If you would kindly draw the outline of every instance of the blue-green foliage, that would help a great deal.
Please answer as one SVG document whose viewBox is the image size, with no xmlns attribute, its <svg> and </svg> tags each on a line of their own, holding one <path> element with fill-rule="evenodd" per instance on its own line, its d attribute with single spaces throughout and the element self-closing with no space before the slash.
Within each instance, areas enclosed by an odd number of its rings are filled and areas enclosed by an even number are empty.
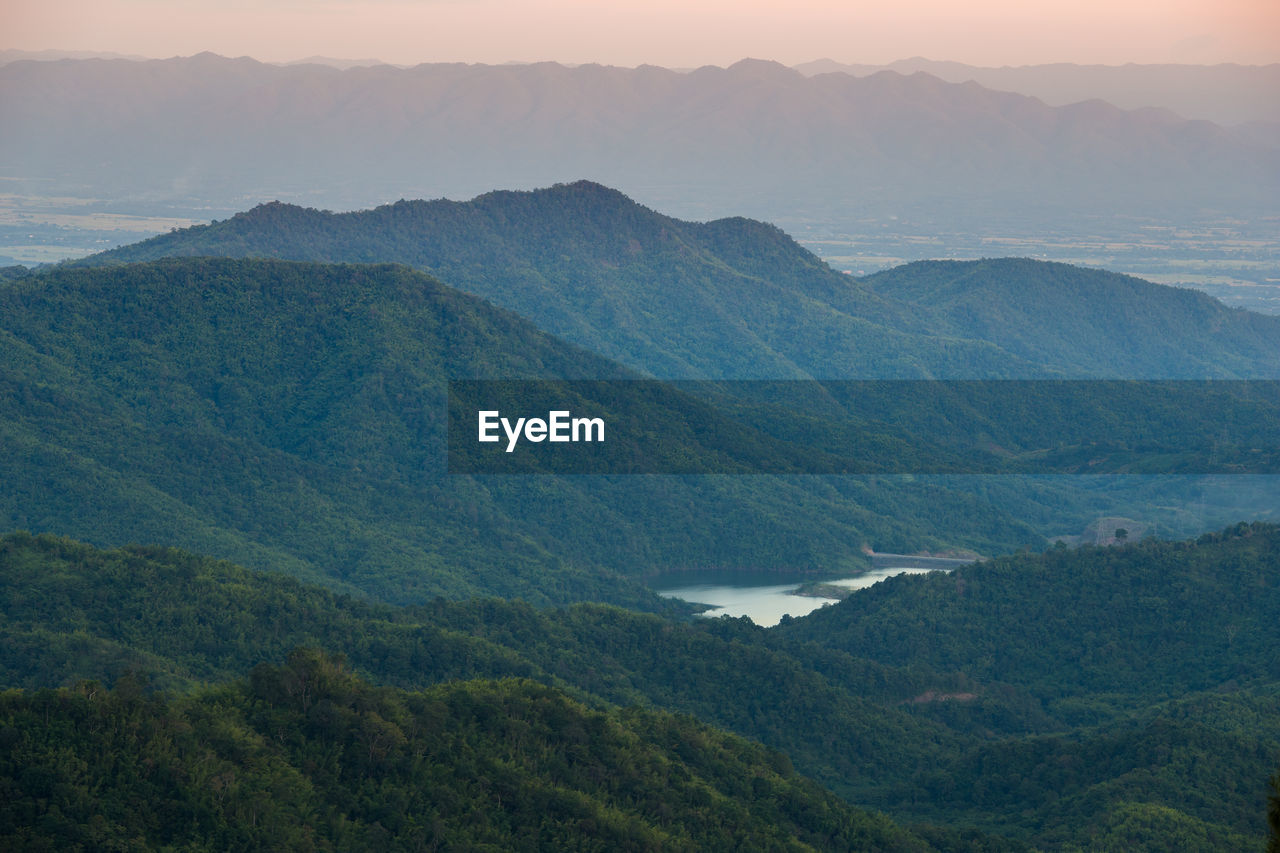
<svg viewBox="0 0 1280 853">
<path fill-rule="evenodd" d="M 853 801 L 935 828 L 920 833 L 940 849 L 1000 849 L 992 834 L 1051 848 L 1080 846 L 1161 850 L 1194 843 L 1222 851 L 1261 844 L 1266 818 L 1266 783 L 1280 753 L 1280 700 L 1266 643 L 1224 653 L 1213 630 L 1190 630 L 1177 658 L 1162 662 L 1149 681 L 1129 678 L 1129 652 L 1108 641 L 1115 683 L 1097 681 L 1109 669 L 1101 652 L 1086 678 L 1067 651 L 1085 635 L 1115 634 L 1159 648 L 1161 633 L 1088 617 L 1097 607 L 1082 600 L 1035 659 L 1047 672 L 1002 670 L 999 681 L 961 646 L 951 658 L 895 665 L 875 660 L 885 649 L 842 651 L 830 617 L 857 611 L 847 603 L 767 631 L 740 619 L 680 622 L 595 604 L 545 612 L 517 602 L 441 600 L 408 609 L 378 604 L 171 549 L 133 548 L 104 551 L 57 537 L 14 534 L 0 539 L 0 600 L 5 601 L 0 660 L 2 682 L 29 690 L 90 680 L 136 691 L 142 682 L 177 692 L 244 677 L 272 702 L 292 649 L 311 646 L 342 655 L 354 672 L 378 684 L 412 692 L 458 679 L 531 679 L 597 708 L 640 706 L 687 714 L 786 752 L 767 759 L 782 772 L 788 764 Z M 1223 596 L 1237 619 L 1274 619 L 1274 604 L 1255 587 L 1234 598 L 1227 588 L 1272 571 L 1277 529 L 1254 525 L 1188 544 L 1082 550 L 1075 570 L 1116 603 L 1145 583 L 1143 553 L 1166 554 L 1157 567 L 1174 585 L 1195 582 L 1206 602 Z M 1008 648 L 1024 642 L 1018 623 L 994 618 L 1022 608 L 1022 589 L 1070 598 L 1070 575 L 1057 575 L 1063 593 L 1036 586 L 1045 566 L 1059 565 L 1060 552 L 1016 558 L 998 569 L 1008 574 L 981 611 L 964 614 L 975 634 L 1003 632 Z M 915 607 L 912 589 L 924 579 L 875 587 L 878 611 L 895 601 Z M 295 723 L 278 716 L 263 744 L 288 743 Z M 825 626 L 830 642 L 803 636 L 808 625 Z M 1096 576 L 1085 567 L 1091 557 L 1112 558 Z M 1231 681 L 1221 682 L 1223 654 L 1231 659 Z M 307 766 L 288 757 L 289 766 L 316 782 Z M 201 707 L 186 700 L 165 700 L 171 708 Z M 66 761 L 47 751 L 37 764 Z M 966 843 L 965 826 L 981 830 Z M 29 714 L 15 731 L 34 725 Z"/>
</svg>

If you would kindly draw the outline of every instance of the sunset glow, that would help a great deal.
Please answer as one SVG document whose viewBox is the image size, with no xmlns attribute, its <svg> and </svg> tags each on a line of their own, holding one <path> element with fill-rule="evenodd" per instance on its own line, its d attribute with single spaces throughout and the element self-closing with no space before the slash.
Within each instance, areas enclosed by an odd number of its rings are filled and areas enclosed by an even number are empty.
<svg viewBox="0 0 1280 853">
<path fill-rule="evenodd" d="M 915 55 L 985 65 L 1017 65 L 1059 61 L 1103 64 L 1183 62 L 1260 64 L 1280 61 L 1280 5 L 1271 0 L 1043 0 L 992 0 L 963 4 L 933 0 L 909 0 L 894 5 L 803 0 L 785 3 L 756 0 L 700 0 L 694 3 L 660 0 L 604 2 L 593 0 L 43 0 L 4 0 L 0 13 L 0 48 L 110 51 L 152 57 L 187 55 L 206 50 L 230 56 L 247 55 L 266 61 L 288 61 L 316 55 L 355 59 L 374 58 L 401 64 L 443 61 L 487 62 L 526 61 L 596 62 L 628 66 L 649 63 L 675 67 L 731 63 L 748 55 L 793 64 L 824 57 L 852 63 L 883 63 Z"/>
</svg>

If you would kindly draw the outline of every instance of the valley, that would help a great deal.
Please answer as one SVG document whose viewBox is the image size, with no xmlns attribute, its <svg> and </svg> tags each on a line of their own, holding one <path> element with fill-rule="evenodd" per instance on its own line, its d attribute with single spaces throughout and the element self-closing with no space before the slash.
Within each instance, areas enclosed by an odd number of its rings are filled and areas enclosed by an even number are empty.
<svg viewBox="0 0 1280 853">
<path fill-rule="evenodd" d="M 422 62 L 342 61 L 318 44 L 304 62 L 265 61 L 242 51 L 0 51 L 0 627 L 0 850 L 891 851 L 905 853 L 1280 853 L 1280 165 L 1272 65 L 1124 65 L 740 60 L 682 65 L 449 61 L 427 44 L 473 4 L 394 4 Z M 484 7 L 486 45 L 514 20 L 500 0 Z M 343 39 L 393 13 L 372 0 Z M 1092 12 L 1088 45 L 1103 45 L 1107 15 Z M 725 41 L 765 7 L 734 10 Z M 561 31 L 588 32 L 595 18 L 579 9 Z M 184 20 L 197 3 L 152 18 Z"/>
<path fill-rule="evenodd" d="M 735 572 L 729 571 L 668 573 L 647 579 L 648 585 L 660 595 L 708 606 L 699 616 L 745 618 L 762 627 L 772 627 L 784 618 L 804 616 L 816 609 L 844 599 L 853 592 L 900 574 L 918 573 L 931 570 L 901 567 L 877 568 L 851 577 L 841 576 L 819 579 L 808 578 L 779 584 L 780 577 L 753 572 Z"/>
<path fill-rule="evenodd" d="M 194 822 L 204 840 L 285 838 L 300 819 L 319 838 L 367 845 L 390 824 L 400 838 L 491 840 L 529 831 L 532 802 L 574 819 L 538 835 L 684 839 L 691 849 L 728 843 L 733 826 L 811 840 L 817 849 L 1006 850 L 1195 846 L 1218 851 L 1256 846 L 1280 739 L 1274 650 L 1277 529 L 1261 520 L 1212 529 L 1217 519 L 1274 518 L 1275 476 L 1062 476 L 459 475 L 445 473 L 446 377 L 635 379 L 663 365 L 775 370 L 824 361 L 781 346 L 801 317 L 822 318 L 844 349 L 859 336 L 904 347 L 892 370 L 1095 370 L 1107 345 L 1072 327 L 1033 329 L 1029 302 L 1098 303 L 1093 334 L 1110 322 L 1152 342 L 1147 350 L 1125 347 L 1127 370 L 1262 376 L 1274 365 L 1276 320 L 1126 276 L 1036 261 L 920 262 L 857 279 L 834 272 L 775 229 L 745 220 L 695 224 L 654 215 L 600 185 L 578 184 L 532 194 L 494 194 L 478 228 L 474 209 L 422 204 L 343 217 L 276 204 L 51 270 L 4 272 L 3 512 L 15 533 L 1 540 L 3 677 L 18 763 L 0 766 L 16 795 L 0 836 L 17 845 L 61 837 L 98 812 L 84 792 L 105 769 L 58 759 L 71 718 L 91 721 L 76 749 L 186 769 L 184 754 L 211 755 L 229 773 L 248 749 L 271 779 L 248 775 L 234 791 L 157 781 L 143 763 L 108 796 L 138 796 Z M 812 380 L 773 382 L 639 384 L 675 421 L 650 424 L 685 436 L 691 423 L 752 436 L 757 455 L 823 433 L 878 385 Z M 754 287 L 755 314 L 719 309 L 703 326 L 724 341 L 752 327 L 743 350 L 614 339 L 618 362 L 585 346 L 609 338 L 608 316 L 639 311 L 634 283 L 662 269 L 679 304 L 714 304 L 716 288 Z M 372 238 L 385 258 L 412 246 L 417 264 L 568 328 L 580 343 L 561 340 L 515 313 L 404 265 L 334 262 Z M 993 555 L 974 565 L 901 573 L 900 553 Z M 349 795 L 374 783 L 402 803 L 399 812 L 368 811 Z M 695 602 L 747 592 L 746 608 L 699 619 Z M 129 823 L 143 813 L 129 808 L 94 832 L 169 838 Z M 422 740 L 424 727 L 471 745 L 463 762 Z M 364 220 L 408 213 L 437 219 L 430 233 Z M 577 283 L 564 291 L 597 314 L 546 298 L 549 281 Z M 461 217 L 479 251 L 460 255 L 450 220 Z M 462 795 L 464 805 L 409 781 L 425 774 Z M 131 747 L 100 738 L 127 717 Z M 273 818 L 246 826 L 240 815 L 271 803 Z M 320 825 L 304 815 L 336 808 L 344 820 Z M 611 220 L 608 242 L 590 239 L 592 223 Z M 660 442 L 678 460 L 702 445 Z M 999 306 L 978 326 L 966 305 Z M 251 739 L 231 746 L 213 733 L 230 728 Z M 654 770 L 617 778 L 615 767 L 638 763 Z M 72 822 L 32 824 L 55 808 Z M 525 238 L 522 219 L 552 236 Z M 791 299 L 793 314 L 758 310 Z M 173 778 L 207 778 L 194 766 Z"/>
</svg>

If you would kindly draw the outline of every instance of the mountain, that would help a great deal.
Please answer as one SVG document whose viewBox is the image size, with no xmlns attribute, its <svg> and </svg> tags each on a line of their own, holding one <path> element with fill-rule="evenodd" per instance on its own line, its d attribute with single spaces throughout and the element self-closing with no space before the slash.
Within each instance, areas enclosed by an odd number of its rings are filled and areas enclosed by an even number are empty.
<svg viewBox="0 0 1280 853">
<path fill-rule="evenodd" d="M 531 192 L 493 192 L 468 202 L 404 201 L 367 211 L 334 214 L 274 202 L 208 225 L 180 230 L 92 257 L 83 264 L 148 260 L 169 256 L 266 256 L 332 262 L 394 261 L 423 269 L 453 285 L 513 310 L 560 337 L 662 378 L 1042 377 L 1201 378 L 1280 377 L 1280 319 L 1228 309 L 1206 296 L 1100 271 L 1027 260 L 1002 259 L 970 264 L 939 262 L 908 265 L 863 279 L 838 274 L 774 226 L 741 218 L 694 224 L 664 216 L 596 183 L 584 181 Z"/>
<path fill-rule="evenodd" d="M 1043 543 L 1030 520 L 1057 530 L 1080 529 L 1097 514 L 1136 516 L 1127 499 L 1063 492 L 1062 484 L 991 484 L 979 498 L 967 481 L 933 483 L 926 490 L 888 478 L 636 476 L 596 477 L 471 477 L 446 473 L 446 380 L 462 378 L 606 378 L 635 376 L 619 365 L 551 337 L 510 313 L 403 267 L 198 258 L 92 268 L 61 267 L 0 282 L 1 473 L 0 516 L 5 527 L 64 532 L 104 545 L 151 540 L 188 547 L 262 568 L 271 567 L 378 599 L 401 602 L 492 593 L 542 603 L 600 599 L 650 608 L 663 606 L 635 580 L 659 569 L 733 566 L 792 572 L 838 571 L 865 563 L 863 544 L 894 551 L 962 545 L 986 552 Z M 701 423 L 715 436 L 754 428 L 724 421 L 689 395 L 664 390 L 658 397 L 676 405 L 654 429 L 692 441 L 672 452 L 697 451 L 688 423 Z M 778 445 L 752 438 L 764 452 Z"/>
<path fill-rule="evenodd" d="M 1280 374 L 1280 350 L 1276 318 L 1230 308 L 1200 291 L 1158 285 L 1133 277 L 1068 265 L 1012 258 L 966 262 L 931 261 L 908 264 L 863 278 L 860 283 L 879 296 L 927 313 L 936 334 L 989 342 L 1024 360 L 1075 375 L 1175 378 L 1274 377 Z"/>
<path fill-rule="evenodd" d="M 455 682 L 419 692 L 378 689 L 346 672 L 340 661 L 300 649 L 281 668 L 259 667 L 247 679 L 185 699 L 140 695 L 136 685 L 41 692 L 0 697 L 0 719 L 10 736 L 0 770 L 8 794 L 0 812 L 0 839 L 9 849 L 72 848 L 82 845 L 219 851 L 229 849 L 568 849 L 587 844 L 610 850 L 750 849 L 927 851 L 937 849 L 884 818 L 850 806 L 792 771 L 783 756 L 683 717 L 651 711 L 588 708 L 558 691 L 528 682 Z"/>
<path fill-rule="evenodd" d="M 45 50 L 33 51 L 17 49 L 1 49 L 0 54 L 0 64 L 6 64 L 19 61 L 46 61 L 100 59 L 115 59 L 135 61 L 146 61 L 147 57 L 135 54 L 129 55 L 110 52 L 62 50 Z"/>
<path fill-rule="evenodd" d="M 426 270 L 456 286 L 522 314 L 547 331 L 662 378 L 804 378 L 814 376 L 919 376 L 969 370 L 978 374 L 1006 375 L 1035 368 L 978 342 L 930 340 L 918 312 L 884 301 L 851 278 L 836 273 L 773 226 L 740 218 L 698 225 L 663 216 L 604 186 L 582 181 L 532 192 L 492 192 L 469 202 L 404 202 L 352 214 L 334 214 L 274 203 L 214 224 L 175 232 L 88 259 L 89 264 L 183 256 L 273 257 L 331 262 L 398 262 Z"/>
<path fill-rule="evenodd" d="M 134 547 L 104 551 L 62 538 L 18 533 L 0 540 L 0 586 L 9 594 L 0 625 L 6 642 L 0 658 L 0 684 L 37 688 L 94 680 L 110 684 L 131 672 L 171 689 L 188 691 L 199 684 L 236 678 L 264 663 L 276 663 L 296 647 L 319 647 L 344 656 L 360 673 L 381 683 L 412 690 L 456 679 L 531 678 L 561 689 L 623 705 L 641 703 L 689 714 L 787 751 L 807 772 L 846 793 L 864 789 L 870 777 L 892 776 L 928 763 L 931 746 L 943 741 L 958 749 L 971 739 L 915 718 L 897 704 L 929 688 L 960 689 L 969 682 L 922 671 L 908 672 L 850 662 L 839 677 L 819 675 L 805 656 L 766 647 L 758 628 L 732 625 L 725 637 L 701 624 L 685 624 L 603 605 L 582 605 L 560 610 L 537 610 L 524 603 L 485 599 L 403 608 L 354 599 L 271 572 L 257 572 L 173 549 Z M 831 732 L 806 727 L 817 716 L 829 721 Z M 802 706 L 787 703 L 796 694 L 808 697 Z"/>
<path fill-rule="evenodd" d="M 850 65 L 822 59 L 795 67 L 807 75 L 841 72 L 864 77 L 884 70 L 902 74 L 925 73 L 952 83 L 974 82 L 986 88 L 1035 97 L 1054 107 L 1097 99 L 1127 110 L 1158 108 L 1172 111 L 1185 118 L 1211 121 L 1221 125 L 1236 125 L 1252 122 L 1280 123 L 1280 101 L 1275 97 L 1280 88 L 1280 64 L 1250 66 L 1228 63 L 1213 65 L 1173 64 L 1130 64 L 1115 66 L 1058 63 L 1022 66 L 983 67 L 954 62 L 933 61 L 918 57 L 881 65 Z"/>
<path fill-rule="evenodd" d="M 334 210 L 367 207 L 398 197 L 469 197 L 495 186 L 530 188 L 585 175 L 692 218 L 735 213 L 796 221 L 819 219 L 831 225 L 906 214 L 941 223 L 1034 223 L 1047 232 L 1094 217 L 1200 217 L 1206 209 L 1240 218 L 1271 211 L 1280 162 L 1274 140 L 1152 110 L 1128 111 L 1097 101 L 1054 108 L 1028 96 L 943 81 L 929 74 L 805 75 L 776 63 L 754 60 L 682 73 L 654 67 L 421 65 L 414 68 L 285 66 L 204 55 L 142 62 L 97 59 L 9 63 L 0 68 L 0 104 L 8 131 L 0 141 L 0 157 L 18 192 L 115 199 L 133 214 L 148 209 L 242 209 L 252 200 L 274 197 Z"/>
<path fill-rule="evenodd" d="M 245 811 L 213 809 L 206 789 L 184 787 L 185 774 L 153 768 L 188 768 L 183 755 L 204 756 L 205 775 L 234 770 L 240 785 L 225 792 L 234 804 L 249 801 L 270 766 L 282 809 L 375 779 L 405 801 L 431 794 L 398 775 L 406 749 L 457 780 L 465 800 L 473 796 L 470 755 L 492 782 L 520 787 L 486 814 L 519 809 L 545 768 L 562 784 L 583 782 L 538 762 L 545 734 L 573 766 L 600 767 L 600 777 L 634 783 L 614 734 L 645 720 L 702 734 L 672 744 L 695 778 L 705 778 L 708 744 L 738 776 L 720 804 L 754 792 L 756 775 L 795 787 L 792 802 L 819 805 L 815 817 L 841 810 L 791 774 L 788 762 L 857 803 L 875 805 L 943 849 L 1247 849 L 1259 843 L 1280 734 L 1280 704 L 1274 658 L 1276 526 L 1241 525 L 1195 541 L 1021 555 L 945 575 L 903 577 L 857 593 L 844 603 L 766 631 L 732 618 L 683 623 L 594 604 L 540 611 L 518 602 L 477 601 L 399 608 L 354 599 L 284 578 L 165 548 L 97 549 L 54 536 L 0 536 L 0 684 L 26 689 L 4 693 L 8 776 L 14 815 L 95 813 L 79 788 L 99 778 L 98 802 L 146 787 L 149 802 L 213 812 L 204 819 L 245 830 Z M 789 759 L 701 727 L 709 722 L 786 752 Z M 421 743 L 405 709 L 438 709 Z M 465 750 L 436 750 L 459 726 L 468 731 Z M 103 779 L 98 757 L 117 756 L 114 775 Z M 504 771 L 485 763 L 492 749 L 505 754 Z M 360 797 L 332 804 L 355 817 Z M 628 743 L 646 750 L 645 724 Z M 170 695 L 146 696 L 148 682 L 163 686 Z M 220 739 L 201 741 L 206 726 L 223 733 Z"/>
<path fill-rule="evenodd" d="M 1176 697 L 1203 690 L 1280 681 L 1280 663 L 1271 652 L 1280 640 L 1280 624 L 1271 615 L 1280 611 L 1280 590 L 1276 574 L 1280 532 L 1275 526 L 1243 523 L 1192 542 L 1149 541 L 1125 547 L 1056 549 L 1034 557 L 1006 557 L 922 577 L 903 576 L 783 628 L 779 632 L 863 655 L 889 665 L 922 664 L 942 672 L 962 668 L 969 676 L 1024 684 L 1049 702 L 1087 693 Z"/>
<path fill-rule="evenodd" d="M 482 373 L 488 364 L 518 375 L 624 375 L 616 366 L 547 337 L 517 318 L 402 268 L 331 268 L 263 262 L 219 261 L 174 263 L 16 280 L 5 286 L 4 375 L 4 514 L 9 525 L 66 529 L 100 542 L 157 541 L 181 543 L 393 598 L 506 590 L 505 594 L 541 597 L 566 575 L 584 590 L 616 584 L 552 557 L 535 533 L 492 519 L 489 539 L 474 536 L 482 517 L 500 516 L 481 485 L 443 478 L 444 378 Z"/>
<path fill-rule="evenodd" d="M 1209 754 L 1246 756 L 1253 748 L 1234 737 L 1245 729 L 1276 731 L 1278 665 L 1276 659 L 1280 532 L 1275 526 L 1242 524 L 1191 542 L 1152 542 L 1113 548 L 1056 549 L 1045 554 L 1004 558 L 958 569 L 948 575 L 902 576 L 778 628 L 780 636 L 853 653 L 884 665 L 918 665 L 941 672 L 958 671 L 976 679 L 1015 683 L 1035 695 L 1049 713 L 1087 725 L 1119 708 L 1138 708 L 1166 697 L 1161 714 L 1139 713 L 1123 724 L 1108 722 L 1081 738 L 1052 736 L 976 748 L 956 764 L 944 763 L 924 799 L 955 820 L 1006 807 L 1018 809 L 1049 836 L 1103 786 L 1126 800 L 1122 791 L 1151 787 L 1186 793 L 1192 785 L 1177 773 L 1133 767 L 1113 776 L 1112 771 L 1145 751 L 1136 743 L 1149 737 L 1182 756 L 1175 765 Z M 1046 794 L 1002 783 L 972 787 L 955 783 L 991 766 L 1007 766 L 1019 765 L 1018 779 L 1040 778 Z M 1258 685 L 1267 697 L 1251 710 L 1229 710 L 1216 699 Z M 1229 849 L 1240 844 L 1210 833 L 1199 843 L 1206 849 Z M 1242 818 L 1261 814 L 1265 791 L 1254 789 Z M 1240 784 L 1240 777 L 1227 771 L 1214 784 L 1226 788 Z"/>
</svg>

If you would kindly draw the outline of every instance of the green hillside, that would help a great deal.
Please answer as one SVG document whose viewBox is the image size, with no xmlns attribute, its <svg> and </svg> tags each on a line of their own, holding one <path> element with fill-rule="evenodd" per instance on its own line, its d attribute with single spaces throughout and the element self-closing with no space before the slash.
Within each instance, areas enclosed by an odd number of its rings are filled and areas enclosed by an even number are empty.
<svg viewBox="0 0 1280 853">
<path fill-rule="evenodd" d="M 1208 534 L 1193 542 L 1147 541 L 1122 547 L 1055 548 L 1040 555 L 1014 555 L 959 568 L 949 574 L 898 577 L 780 629 L 782 635 L 848 651 L 891 665 L 919 664 L 941 671 L 962 671 L 973 678 L 1022 684 L 1047 701 L 1074 707 L 1072 698 L 1087 694 L 1174 698 L 1190 692 L 1280 682 L 1280 574 L 1280 527 L 1242 523 L 1219 534 Z"/>
<path fill-rule="evenodd" d="M 844 650 L 830 617 L 855 612 L 863 598 L 905 610 L 918 604 L 905 578 L 857 594 L 841 605 L 767 631 L 730 618 L 683 623 L 594 604 L 547 611 L 502 601 L 445 602 L 406 609 L 364 602 L 279 576 L 164 548 L 97 549 L 64 539 L 15 534 L 0 539 L 0 683 L 28 691 L 7 697 L 17 731 L 43 732 L 39 708 L 94 709 L 77 684 L 87 679 L 133 691 L 148 683 L 195 698 L 151 701 L 153 711 L 182 715 L 211 702 L 234 719 L 229 731 L 275 733 L 255 742 L 320 787 L 324 779 L 299 762 L 319 724 L 264 707 L 293 649 L 312 646 L 343 657 L 359 677 L 396 690 L 481 693 L 480 706 L 502 695 L 570 697 L 626 721 L 639 713 L 609 711 L 601 702 L 682 713 L 783 751 L 801 772 L 852 802 L 882 810 L 943 849 L 1000 849 L 996 836 L 1046 849 L 1239 850 L 1262 845 L 1268 778 L 1280 763 L 1280 693 L 1269 630 L 1277 622 L 1275 596 L 1239 593 L 1243 578 L 1260 576 L 1274 587 L 1276 527 L 1253 526 L 1149 551 L 1143 548 L 1084 549 L 1076 567 L 1101 601 L 1116 601 L 1119 615 L 1107 637 L 1108 608 L 1078 600 L 1052 636 L 1025 650 L 1051 673 L 1056 686 L 1050 694 L 1040 673 L 1007 668 L 996 676 L 984 669 L 992 652 L 978 644 L 960 645 L 950 658 L 886 664 L 883 648 Z M 1168 613 L 1155 609 L 1124 610 L 1123 603 L 1135 587 L 1145 599 L 1147 574 L 1163 574 L 1227 609 L 1260 638 L 1227 649 L 1205 623 L 1188 624 L 1176 653 L 1153 641 L 1139 648 L 1151 656 L 1152 678 L 1100 682 L 1069 658 L 1081 642 L 1099 642 L 1094 668 L 1125 673 L 1134 656 L 1117 639 L 1162 635 Z M 1027 641 L 1017 615 L 1024 585 L 1063 607 L 1075 588 L 1067 574 L 1046 585 L 1043 569 L 1061 556 L 1052 552 L 1003 562 L 1003 584 L 988 584 L 982 611 L 1002 618 L 975 619 L 975 632 L 1018 651 Z M 413 697 L 370 689 L 370 697 L 333 712 L 348 732 L 331 731 L 327 756 L 349 736 L 367 750 L 371 734 L 356 717 L 383 702 L 413 703 Z M 30 779 L 46 779 L 43 809 L 59 791 L 59 810 L 87 807 L 70 792 L 92 774 L 82 767 L 70 781 L 32 772 Z M 26 761 L 67 773 L 68 755 L 44 746 Z M 474 679 L 531 679 L 559 692 L 548 694 Z M 202 694 L 198 685 L 244 679 L 249 685 Z M 34 691 L 61 685 L 67 691 L 60 700 Z M 233 763 L 262 752 L 219 753 Z M 986 845 L 964 847 L 966 832 Z M 588 727 L 587 751 L 600 729 Z"/>
<path fill-rule="evenodd" d="M 880 298 L 850 278 L 837 274 L 774 227 L 740 218 L 699 225 L 672 219 L 638 205 L 619 192 L 585 181 L 530 193 L 493 192 L 466 203 L 405 201 L 368 211 L 337 215 L 273 202 L 224 221 L 165 235 L 79 262 L 89 264 L 141 261 L 173 256 L 271 257 L 332 262 L 398 262 L 427 271 L 458 288 L 515 311 L 553 334 L 661 378 L 781 378 L 936 375 L 963 370 L 978 376 L 1036 372 L 1033 366 L 979 342 L 933 339 L 915 313 Z"/>
<path fill-rule="evenodd" d="M 475 850 L 829 850 L 926 851 L 934 848 L 883 818 L 851 807 L 793 772 L 784 756 L 684 718 L 653 711 L 591 709 L 552 689 L 521 680 L 455 682 L 415 693 L 373 687 L 314 650 L 298 650 L 280 668 L 262 664 L 245 680 L 186 698 L 144 696 L 128 681 L 109 692 L 85 683 L 74 689 L 0 694 L 0 725 L 7 734 L 0 772 L 6 795 L 0 807 L 0 843 L 9 849 L 366 850 L 470 849 Z"/>
<path fill-rule="evenodd" d="M 181 544 L 395 600 L 489 592 L 543 600 L 578 595 L 643 601 L 644 595 L 607 572 L 570 564 L 549 552 L 538 536 L 505 518 L 481 484 L 443 477 L 443 379 L 499 370 L 516 375 L 618 375 L 616 366 L 549 338 L 515 317 L 402 268 L 323 267 L 265 262 L 195 261 L 97 271 L 67 271 L 10 282 L 0 292 L 3 315 L 3 489 L 0 497 L 8 523 L 36 529 L 62 529 L 99 542 L 158 541 Z"/>
<path fill-rule="evenodd" d="M 912 263 L 866 277 L 861 284 L 884 298 L 930 312 L 936 333 L 986 340 L 1023 359 L 1070 374 L 1156 378 L 1275 377 L 1280 374 L 1280 348 L 1277 344 L 1278 318 L 1229 308 L 1200 291 L 1158 285 L 1135 277 L 1062 264 L 1010 258 L 978 261 L 932 261 Z"/>
<path fill-rule="evenodd" d="M 89 264 L 150 260 L 170 256 L 274 257 L 332 262 L 397 262 L 428 271 L 449 284 L 516 311 L 547 331 L 639 370 L 664 378 L 1080 377 L 1167 378 L 1280 377 L 1280 319 L 1228 309 L 1207 296 L 1100 271 L 1020 259 L 909 264 L 862 280 L 838 274 L 773 226 L 740 218 L 698 224 L 676 220 L 642 207 L 614 190 L 582 181 L 531 192 L 492 192 L 468 202 L 404 201 L 365 211 L 334 214 L 277 203 L 263 205 L 223 221 L 166 234 L 80 261 Z"/>
<path fill-rule="evenodd" d="M 547 478 L 462 477 L 445 475 L 445 381 L 477 376 L 595 378 L 632 375 L 618 365 L 549 337 L 515 316 L 402 267 L 329 266 L 264 260 L 175 259 L 106 269 L 57 269 L 0 283 L 0 443 L 0 518 L 11 527 L 65 533 L 101 544 L 147 541 L 178 545 L 396 602 L 492 593 L 541 603 L 596 599 L 656 608 L 659 601 L 627 579 L 662 567 L 753 566 L 771 570 L 830 571 L 863 564 L 862 543 L 888 550 L 955 542 L 1000 551 L 1044 540 L 1016 515 L 1026 507 L 1085 523 L 1092 501 L 1062 501 L 1052 488 L 1022 490 L 1002 508 L 977 505 L 965 486 L 921 492 L 890 481 L 681 477 Z"/>
</svg>

